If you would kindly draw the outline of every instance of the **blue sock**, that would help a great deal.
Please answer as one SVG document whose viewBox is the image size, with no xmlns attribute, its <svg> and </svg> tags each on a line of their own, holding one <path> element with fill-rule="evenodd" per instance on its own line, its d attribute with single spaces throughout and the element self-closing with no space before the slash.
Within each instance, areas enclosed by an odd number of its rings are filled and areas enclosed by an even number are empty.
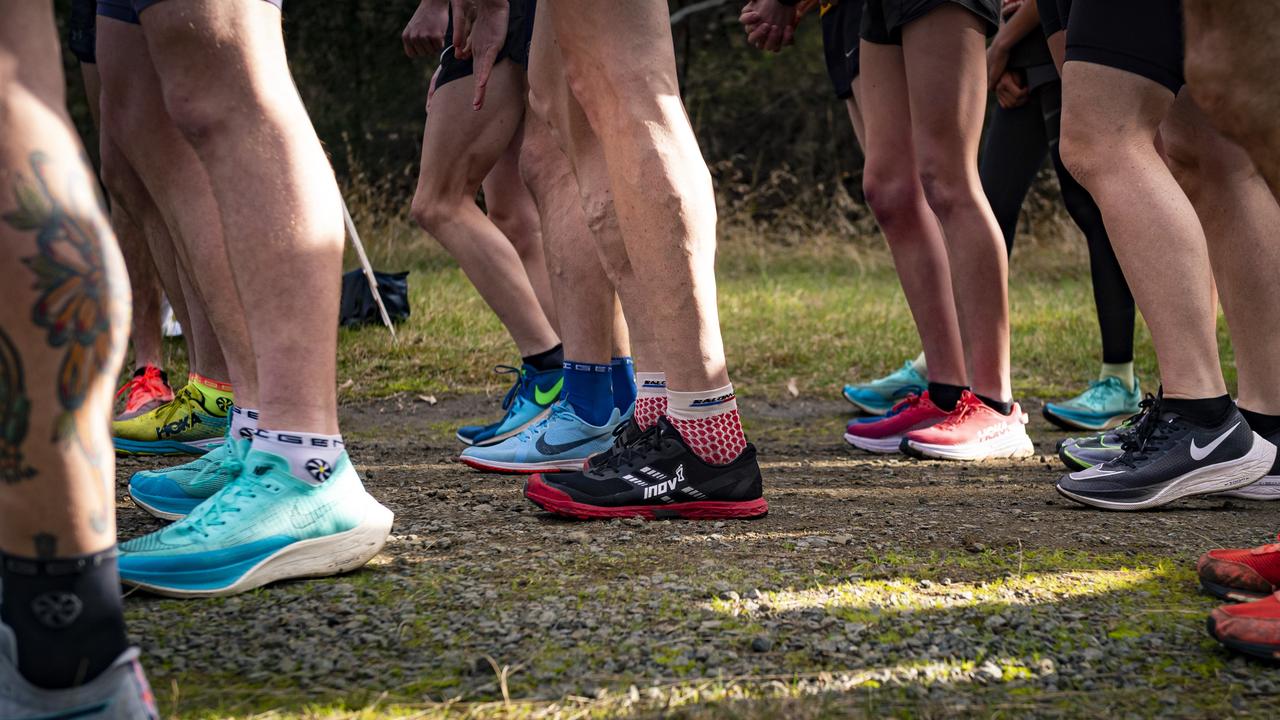
<svg viewBox="0 0 1280 720">
<path fill-rule="evenodd" d="M 614 407 L 621 413 L 626 413 L 631 408 L 637 396 L 637 387 L 635 379 L 634 364 L 631 357 L 614 357 L 611 362 L 612 372 L 612 387 Z"/>
<path fill-rule="evenodd" d="M 612 366 L 590 363 L 583 363 L 567 360 L 563 363 L 564 373 L 564 396 L 580 419 L 594 426 L 603 426 L 609 419 L 613 410 L 612 377 Z"/>
</svg>

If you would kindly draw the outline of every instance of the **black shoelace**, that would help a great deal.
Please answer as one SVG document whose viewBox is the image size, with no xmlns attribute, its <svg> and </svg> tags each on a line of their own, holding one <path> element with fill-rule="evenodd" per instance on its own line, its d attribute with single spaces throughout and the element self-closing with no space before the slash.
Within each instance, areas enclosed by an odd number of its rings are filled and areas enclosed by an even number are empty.
<svg viewBox="0 0 1280 720">
<path fill-rule="evenodd" d="M 625 446 L 616 445 L 604 465 L 614 471 L 618 471 L 623 465 L 632 465 L 633 461 L 641 459 L 661 447 L 660 427 L 656 424 L 644 431 L 629 444 Z"/>
<path fill-rule="evenodd" d="M 1143 401 L 1144 411 L 1132 433 L 1122 444 L 1123 453 L 1117 461 L 1133 469 L 1139 462 L 1144 462 L 1163 447 L 1170 434 L 1169 424 L 1161 420 L 1162 396 L 1153 397 Z"/>
</svg>

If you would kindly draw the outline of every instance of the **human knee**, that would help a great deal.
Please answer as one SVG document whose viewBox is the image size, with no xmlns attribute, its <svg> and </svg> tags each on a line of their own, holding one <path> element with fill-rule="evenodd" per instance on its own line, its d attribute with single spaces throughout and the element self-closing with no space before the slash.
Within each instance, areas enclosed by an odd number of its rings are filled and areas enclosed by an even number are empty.
<svg viewBox="0 0 1280 720">
<path fill-rule="evenodd" d="M 919 183 L 912 168 L 887 168 L 871 164 L 863 174 L 863 189 L 865 200 L 879 224 L 883 227 L 892 227 L 915 211 L 915 207 L 921 199 Z"/>
<path fill-rule="evenodd" d="M 945 219 L 958 209 L 970 204 L 982 192 L 976 188 L 979 184 L 975 171 L 960 167 L 953 161 L 935 161 L 925 157 L 920 160 L 919 175 L 922 192 L 929 207 L 941 219 Z"/>
<path fill-rule="evenodd" d="M 1097 133 L 1093 132 L 1087 125 L 1080 123 L 1068 123 L 1063 121 L 1060 137 L 1060 152 L 1063 165 L 1067 170 L 1082 186 L 1089 188 L 1097 179 L 1100 172 L 1106 169 L 1108 162 L 1106 146 Z"/>
</svg>

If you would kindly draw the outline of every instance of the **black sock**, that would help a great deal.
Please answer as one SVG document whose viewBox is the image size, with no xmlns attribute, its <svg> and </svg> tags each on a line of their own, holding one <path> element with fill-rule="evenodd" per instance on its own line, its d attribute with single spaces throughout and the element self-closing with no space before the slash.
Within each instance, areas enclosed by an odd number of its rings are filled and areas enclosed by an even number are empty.
<svg viewBox="0 0 1280 720">
<path fill-rule="evenodd" d="M 1196 425 L 1207 428 L 1216 427 L 1226 420 L 1233 406 L 1232 400 L 1229 395 L 1225 394 L 1217 397 L 1194 399 L 1173 399 L 1165 397 L 1161 400 L 1162 410 L 1174 412 Z"/>
<path fill-rule="evenodd" d="M 61 689 L 84 684 L 96 678 L 128 647 L 115 548 L 96 554 L 63 558 L 33 559 L 6 554 L 0 557 L 0 619 L 15 633 L 18 671 L 31 684 L 44 689 Z"/>
<path fill-rule="evenodd" d="M 1280 430 L 1280 415 L 1270 415 L 1254 412 L 1240 407 L 1240 412 L 1245 418 L 1252 430 L 1263 437 L 1273 441 L 1280 440 L 1280 437 L 1276 437 Z"/>
<path fill-rule="evenodd" d="M 1013 401 L 1006 402 L 995 400 L 989 397 L 981 395 L 976 395 L 983 404 L 1003 415 L 1007 416 L 1011 414 L 1013 407 Z"/>
<path fill-rule="evenodd" d="M 563 368 L 564 359 L 562 343 L 557 345 L 546 351 L 532 355 L 523 357 L 524 364 L 532 366 L 539 372 Z"/>
<path fill-rule="evenodd" d="M 940 383 L 928 382 L 928 391 L 931 401 L 943 411 L 950 412 L 954 410 L 962 394 L 969 387 Z"/>
</svg>

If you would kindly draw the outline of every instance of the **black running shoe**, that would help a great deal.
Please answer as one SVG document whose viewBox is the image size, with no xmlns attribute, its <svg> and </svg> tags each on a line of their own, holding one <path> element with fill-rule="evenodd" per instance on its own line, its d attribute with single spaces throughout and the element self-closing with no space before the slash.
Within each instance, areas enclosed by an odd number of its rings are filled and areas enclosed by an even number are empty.
<svg viewBox="0 0 1280 720">
<path fill-rule="evenodd" d="M 1065 475 L 1057 485 L 1058 492 L 1069 499 L 1095 507 L 1114 510 L 1135 510 L 1159 507 L 1181 498 L 1239 489 L 1255 482 L 1267 474 L 1275 458 L 1276 447 L 1254 433 L 1234 405 L 1226 420 L 1215 427 L 1207 428 L 1194 425 L 1176 413 L 1162 409 L 1162 398 L 1157 397 L 1155 403 L 1124 442 L 1122 454 L 1117 458 L 1083 470 Z"/>
<path fill-rule="evenodd" d="M 631 444 L 610 451 L 606 460 L 581 472 L 531 476 L 525 485 L 525 496 L 541 508 L 556 514 L 579 519 L 638 517 L 649 519 L 720 519 L 761 517 L 768 512 L 768 504 L 762 496 L 762 480 L 754 446 L 749 444 L 737 459 L 727 465 L 709 465 L 692 452 L 678 432 L 664 417 L 648 430 L 639 434 Z"/>
<path fill-rule="evenodd" d="M 613 431 L 614 441 L 610 449 L 592 456 L 588 458 L 585 468 L 590 469 L 601 467 L 616 453 L 628 447 L 638 441 L 641 436 L 648 432 L 656 432 L 656 425 L 652 426 L 647 430 L 641 430 L 632 418 L 617 425 Z"/>
</svg>

